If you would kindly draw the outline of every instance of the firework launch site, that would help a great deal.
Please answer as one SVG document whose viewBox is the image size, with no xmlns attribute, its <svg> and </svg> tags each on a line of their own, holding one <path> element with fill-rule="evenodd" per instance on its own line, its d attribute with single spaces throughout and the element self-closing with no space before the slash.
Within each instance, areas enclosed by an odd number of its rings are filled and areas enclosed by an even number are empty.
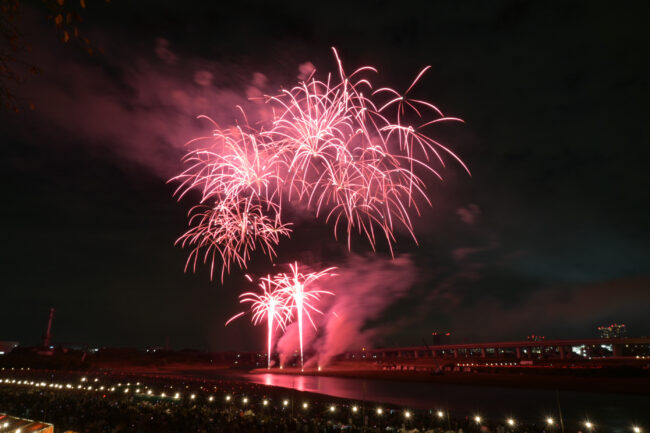
<svg viewBox="0 0 650 433">
<path fill-rule="evenodd" d="M 513 387 L 560 389 L 597 392 L 644 393 L 650 386 L 650 338 L 608 339 L 558 340 L 453 344 L 376 349 L 368 348 L 343 353 L 333 358 L 328 365 L 317 365 L 310 361 L 302 368 L 298 351 L 280 365 L 280 355 L 257 352 L 220 352 L 214 353 L 191 350 L 176 351 L 163 348 L 136 349 L 132 348 L 116 348 L 78 349 L 58 347 L 45 351 L 39 348 L 17 348 L 0 358 L 0 367 L 19 368 L 28 365 L 32 368 L 89 371 L 137 372 L 145 374 L 184 374 L 206 376 L 276 375 L 352 378 Z M 270 357 L 272 367 L 266 367 Z"/>
</svg>

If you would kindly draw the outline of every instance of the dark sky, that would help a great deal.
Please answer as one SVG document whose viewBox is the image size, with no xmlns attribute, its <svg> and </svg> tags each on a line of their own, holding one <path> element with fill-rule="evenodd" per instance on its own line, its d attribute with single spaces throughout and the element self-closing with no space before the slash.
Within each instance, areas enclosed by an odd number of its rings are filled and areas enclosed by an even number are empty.
<svg viewBox="0 0 650 433">
<path fill-rule="evenodd" d="M 648 15 L 641 2 L 373 2 L 373 6 L 324 2 L 271 2 L 267 5 L 247 2 L 89 2 L 82 29 L 105 52 L 88 55 L 74 42 L 63 44 L 38 4 L 23 7 L 23 34 L 34 50 L 24 58 L 40 66 L 43 73 L 14 88 L 21 104 L 35 104 L 35 110 L 0 114 L 4 237 L 0 266 L 3 312 L 0 316 L 0 339 L 37 343 L 44 329 L 49 306 L 58 309 L 53 330 L 55 342 L 144 347 L 164 344 L 166 335 L 175 348 L 256 349 L 262 329 L 252 330 L 243 323 L 225 329 L 222 322 L 238 310 L 237 297 L 245 281 L 236 270 L 223 283 L 211 282 L 204 266 L 195 275 L 182 273 L 187 252 L 172 244 L 185 227 L 188 203 L 177 203 L 166 180 L 180 169 L 183 143 L 205 128 L 193 118 L 202 112 L 220 119 L 233 117 L 232 106 L 245 100 L 256 71 L 265 74 L 269 91 L 295 82 L 299 64 L 310 61 L 322 72 L 334 69 L 330 46 L 337 46 L 348 69 L 370 63 L 379 68 L 378 83 L 404 89 L 424 65 L 433 66 L 417 90 L 417 96 L 433 101 L 449 115 L 462 117 L 466 123 L 442 127 L 435 133 L 470 165 L 472 178 L 451 163 L 444 173 L 445 181 L 431 183 L 432 208 L 415 222 L 420 247 L 405 237 L 398 242 L 397 255 L 409 255 L 417 271 L 414 284 L 362 328 L 376 328 L 371 344 L 419 344 L 435 330 L 452 330 L 455 340 L 520 339 L 531 333 L 557 337 L 592 337 L 598 324 L 625 322 L 631 335 L 650 335 L 650 268 L 650 178 L 647 167 L 650 141 Z M 280 243 L 278 264 L 296 259 L 335 266 L 349 262 L 348 252 L 336 244 L 325 222 L 304 217 L 292 237 Z M 369 261 L 387 259 L 385 247 L 375 257 L 358 241 L 352 251 Z M 263 273 L 271 268 L 266 257 L 254 257 L 250 273 Z"/>
</svg>

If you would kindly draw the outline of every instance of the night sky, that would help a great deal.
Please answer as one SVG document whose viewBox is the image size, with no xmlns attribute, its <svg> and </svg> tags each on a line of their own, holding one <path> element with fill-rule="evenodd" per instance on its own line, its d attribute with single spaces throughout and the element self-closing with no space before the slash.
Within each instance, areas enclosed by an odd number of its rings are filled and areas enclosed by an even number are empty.
<svg viewBox="0 0 650 433">
<path fill-rule="evenodd" d="M 223 281 L 210 281 L 206 266 L 195 274 L 183 272 L 187 252 L 172 244 L 185 228 L 189 202 L 176 203 L 167 180 L 182 168 L 183 143 L 208 128 L 194 118 L 201 113 L 232 122 L 234 104 L 244 103 L 254 86 L 254 73 L 264 73 L 267 92 L 295 83 L 299 65 L 309 61 L 324 73 L 336 67 L 329 47 L 336 45 L 348 70 L 369 63 L 379 68 L 377 83 L 405 89 L 423 66 L 433 66 L 415 93 L 467 122 L 440 127 L 434 135 L 460 155 L 472 171 L 472 178 L 451 162 L 443 171 L 444 181 L 429 183 L 433 206 L 414 222 L 420 246 L 401 233 L 396 254 L 412 263 L 412 284 L 361 326 L 373 346 L 420 344 L 435 331 L 451 331 L 454 341 L 520 339 L 532 333 L 555 337 L 595 337 L 597 325 L 626 322 L 631 336 L 650 335 L 650 227 L 650 177 L 647 169 L 650 141 L 650 75 L 648 15 L 641 2 L 373 2 L 373 6 L 324 2 L 251 2 L 89 1 L 82 28 L 97 50 L 89 56 L 75 40 L 64 44 L 40 2 L 23 4 L 21 29 L 33 52 L 20 54 L 43 71 L 13 88 L 20 104 L 35 106 L 17 113 L 0 112 L 3 246 L 0 267 L 1 294 L 0 339 L 36 344 L 45 328 L 49 307 L 56 307 L 53 342 L 142 347 L 164 345 L 167 336 L 172 348 L 261 349 L 263 331 L 241 323 L 224 329 L 223 322 L 238 310 L 237 296 L 247 283 L 238 269 Z M 291 238 L 280 242 L 276 264 L 300 259 L 311 264 L 346 266 L 356 258 L 382 266 L 389 258 L 385 244 L 374 255 L 361 240 L 353 243 L 353 255 L 333 240 L 331 225 L 303 216 Z M 256 254 L 248 272 L 256 275 L 273 269 L 267 258 Z"/>
</svg>

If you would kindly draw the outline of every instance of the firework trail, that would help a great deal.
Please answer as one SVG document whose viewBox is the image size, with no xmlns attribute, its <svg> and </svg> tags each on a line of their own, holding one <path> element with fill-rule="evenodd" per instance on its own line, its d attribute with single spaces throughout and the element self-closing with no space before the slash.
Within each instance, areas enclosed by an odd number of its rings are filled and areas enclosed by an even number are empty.
<svg viewBox="0 0 650 433">
<path fill-rule="evenodd" d="M 333 295 L 331 291 L 322 290 L 312 287 L 316 281 L 322 278 L 336 275 L 332 273 L 336 268 L 329 268 L 319 272 L 302 273 L 299 270 L 298 262 L 294 262 L 290 267 L 290 274 L 283 273 L 279 274 L 274 277 L 274 282 L 277 286 L 277 289 L 287 300 L 286 304 L 289 309 L 289 314 L 292 315 L 294 308 L 297 316 L 299 338 L 301 369 L 304 365 L 303 346 L 303 316 L 307 317 L 314 328 L 317 328 L 311 317 L 311 312 L 323 313 L 314 305 L 320 300 L 322 295 Z"/>
<path fill-rule="evenodd" d="M 274 322 L 278 328 L 284 331 L 287 325 L 293 318 L 293 312 L 295 308 L 299 330 L 299 340 L 301 360 L 301 368 L 303 364 L 303 317 L 306 316 L 314 328 L 317 328 L 311 317 L 311 312 L 323 313 L 316 306 L 322 295 L 333 295 L 332 292 L 312 287 L 317 280 L 325 277 L 336 276 L 332 272 L 335 268 L 329 268 L 319 272 L 312 272 L 306 273 L 300 272 L 298 263 L 294 262 L 290 267 L 291 273 L 281 273 L 272 277 L 268 275 L 260 279 L 258 285 L 262 293 L 247 292 L 240 295 L 240 303 L 251 303 L 250 309 L 252 314 L 251 320 L 254 325 L 259 325 L 266 317 L 267 323 L 267 364 L 270 369 L 271 355 L 273 343 Z M 245 312 L 240 312 L 232 317 L 226 322 L 225 326 L 245 314 Z M 250 277 L 246 276 L 248 280 L 253 281 Z"/>
<path fill-rule="evenodd" d="M 429 102 L 411 97 L 412 92 L 429 67 L 423 68 L 403 94 L 387 86 L 373 90 L 369 75 L 378 71 L 367 65 L 347 75 L 337 52 L 333 49 L 339 70 L 336 75 L 329 74 L 324 81 L 314 78 L 314 73 L 294 87 L 264 98 L 271 114 L 271 120 L 250 126 L 242 107 L 243 124 L 225 129 L 206 117 L 213 125 L 212 135 L 192 140 L 184 162 L 190 166 L 172 181 L 181 182 L 175 193 L 179 200 L 192 191 L 200 193 L 199 207 L 190 212 L 190 228 L 177 242 L 194 247 L 187 262 L 196 264 L 202 253 L 204 262 L 210 262 L 213 275 L 215 258 L 221 260 L 223 276 L 234 262 L 244 269 L 251 253 L 257 246 L 272 259 L 280 237 L 290 234 L 289 224 L 282 222 L 282 202 L 301 203 L 333 225 L 335 239 L 343 230 L 350 250 L 352 233 L 357 232 L 366 237 L 374 250 L 379 234 L 385 239 L 392 254 L 395 226 L 403 226 L 416 241 L 411 218 L 413 212 L 419 215 L 418 198 L 431 205 L 422 175 L 428 172 L 442 179 L 434 163 L 445 167 L 444 155 L 454 158 L 469 174 L 468 168 L 457 155 L 426 132 L 437 123 L 462 120 L 455 117 L 446 117 L 439 108 Z"/>
<path fill-rule="evenodd" d="M 269 276 L 260 279 L 259 286 L 262 293 L 247 292 L 240 295 L 240 303 L 251 303 L 250 307 L 252 314 L 251 322 L 255 325 L 259 325 L 266 317 L 267 327 L 267 368 L 271 367 L 271 355 L 273 347 L 273 341 L 274 325 L 284 331 L 287 323 L 291 315 L 291 311 L 287 304 L 286 296 L 281 291 L 277 290 L 277 283 Z M 242 312 L 234 316 L 226 322 L 226 326 L 234 320 L 246 313 Z"/>
</svg>

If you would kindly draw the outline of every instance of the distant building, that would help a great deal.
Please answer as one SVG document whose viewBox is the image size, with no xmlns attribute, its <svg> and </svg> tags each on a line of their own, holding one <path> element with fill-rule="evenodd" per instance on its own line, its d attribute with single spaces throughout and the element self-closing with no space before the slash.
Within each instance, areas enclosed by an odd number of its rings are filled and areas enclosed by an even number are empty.
<svg viewBox="0 0 650 433">
<path fill-rule="evenodd" d="M 597 328 L 601 338 L 607 339 L 610 338 L 626 338 L 626 324 L 612 324 L 608 326 L 600 326 Z"/>
</svg>

